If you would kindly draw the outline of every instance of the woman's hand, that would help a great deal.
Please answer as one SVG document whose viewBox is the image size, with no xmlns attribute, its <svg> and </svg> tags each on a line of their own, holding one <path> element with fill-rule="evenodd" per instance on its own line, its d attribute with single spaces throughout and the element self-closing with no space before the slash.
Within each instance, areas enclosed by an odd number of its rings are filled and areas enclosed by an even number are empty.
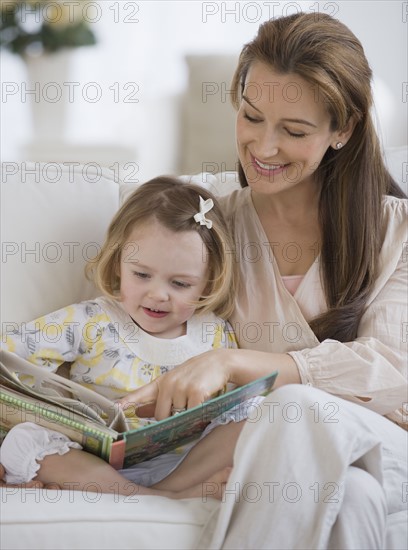
<svg viewBox="0 0 408 550">
<path fill-rule="evenodd" d="M 195 357 L 157 378 L 152 382 L 122 398 L 119 402 L 124 409 L 128 407 L 136 408 L 138 416 L 146 415 L 138 413 L 142 408 L 146 410 L 154 404 L 154 416 L 158 421 L 166 418 L 172 414 L 172 409 L 182 409 L 195 407 L 208 399 L 222 389 L 230 379 L 229 365 L 233 359 L 232 355 L 236 350 L 219 349 L 206 352 Z"/>
<path fill-rule="evenodd" d="M 266 375 L 276 370 L 279 372 L 275 387 L 290 383 L 301 383 L 299 373 L 295 362 L 289 354 L 276 354 L 251 350 L 235 349 L 219 349 L 206 352 L 197 356 L 159 377 L 152 382 L 122 398 L 119 402 L 123 408 L 130 407 L 135 408 L 138 416 L 154 416 L 158 421 L 166 418 L 172 414 L 172 410 L 190 408 L 199 405 L 210 398 L 226 386 L 228 382 L 241 386 Z M 149 410 L 149 415 L 144 411 Z"/>
</svg>

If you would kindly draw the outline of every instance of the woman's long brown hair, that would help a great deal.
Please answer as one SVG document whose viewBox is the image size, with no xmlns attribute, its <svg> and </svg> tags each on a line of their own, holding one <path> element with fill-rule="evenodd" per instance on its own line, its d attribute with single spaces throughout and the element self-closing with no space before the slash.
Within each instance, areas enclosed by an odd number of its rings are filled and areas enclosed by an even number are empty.
<svg viewBox="0 0 408 550">
<path fill-rule="evenodd" d="M 310 326 L 320 341 L 329 338 L 344 342 L 356 339 L 359 323 L 377 275 L 377 266 L 382 240 L 382 201 L 384 195 L 405 196 L 386 168 L 371 113 L 373 103 L 371 85 L 372 73 L 360 42 L 344 24 L 325 14 L 309 14 L 303 13 L 271 20 L 261 25 L 255 39 L 243 48 L 232 84 L 233 91 L 232 100 L 235 107 L 239 108 L 247 74 L 251 64 L 256 61 L 267 64 L 275 71 L 282 74 L 295 74 L 307 81 L 326 104 L 331 120 L 331 131 L 342 130 L 352 116 L 356 124 L 351 137 L 344 148 L 339 150 L 328 149 L 316 173 L 320 187 L 319 217 L 322 237 L 320 260 L 321 275 L 328 311 L 311 321 Z M 248 184 L 241 164 L 238 171 L 242 188 Z"/>
</svg>

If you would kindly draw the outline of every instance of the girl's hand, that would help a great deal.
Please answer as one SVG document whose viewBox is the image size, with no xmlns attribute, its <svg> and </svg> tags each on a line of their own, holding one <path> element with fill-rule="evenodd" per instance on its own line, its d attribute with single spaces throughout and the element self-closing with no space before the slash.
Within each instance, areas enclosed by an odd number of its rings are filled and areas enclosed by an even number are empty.
<svg viewBox="0 0 408 550">
<path fill-rule="evenodd" d="M 209 351 L 197 356 L 159 377 L 150 383 L 122 398 L 119 402 L 124 409 L 128 407 L 136 408 L 136 413 L 140 416 L 139 409 L 146 409 L 150 403 L 151 410 L 154 403 L 154 416 L 157 420 L 161 420 L 171 415 L 173 410 L 191 408 L 201 404 L 222 389 L 230 379 L 229 366 L 234 350 L 220 349 Z"/>
</svg>

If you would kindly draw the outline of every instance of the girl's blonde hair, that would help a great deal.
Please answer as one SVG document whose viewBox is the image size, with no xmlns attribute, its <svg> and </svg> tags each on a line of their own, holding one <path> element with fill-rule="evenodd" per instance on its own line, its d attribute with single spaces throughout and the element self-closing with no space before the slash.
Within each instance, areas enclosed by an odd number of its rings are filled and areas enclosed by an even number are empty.
<svg viewBox="0 0 408 550">
<path fill-rule="evenodd" d="M 216 198 L 208 191 L 196 185 L 184 183 L 172 177 L 162 176 L 153 179 L 142 185 L 132 193 L 115 215 L 108 229 L 105 241 L 97 257 L 86 265 L 86 274 L 104 294 L 117 300 L 120 288 L 120 264 L 122 250 L 132 231 L 148 221 L 155 220 L 173 232 L 194 231 L 199 234 L 205 246 L 204 252 L 208 263 L 209 280 L 204 295 L 197 304 L 197 311 L 204 312 L 212 311 L 217 315 L 226 319 L 232 312 L 235 298 L 236 276 L 234 248 L 225 219 Z M 204 216 L 212 222 L 211 230 L 195 221 L 193 216 L 199 212 L 200 196 L 205 200 L 212 199 L 215 206 Z"/>
</svg>

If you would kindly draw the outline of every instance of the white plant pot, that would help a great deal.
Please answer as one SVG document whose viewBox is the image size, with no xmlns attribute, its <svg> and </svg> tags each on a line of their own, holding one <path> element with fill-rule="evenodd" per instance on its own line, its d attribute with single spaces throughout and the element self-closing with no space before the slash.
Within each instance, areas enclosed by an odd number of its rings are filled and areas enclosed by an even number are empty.
<svg viewBox="0 0 408 550">
<path fill-rule="evenodd" d="M 26 96 L 31 105 L 33 129 L 33 139 L 37 141 L 48 142 L 60 141 L 64 138 L 67 109 L 69 105 L 69 86 L 68 86 L 72 53 L 72 49 L 66 49 L 53 53 L 48 53 L 35 57 L 25 55 L 24 59 L 27 69 Z"/>
</svg>

